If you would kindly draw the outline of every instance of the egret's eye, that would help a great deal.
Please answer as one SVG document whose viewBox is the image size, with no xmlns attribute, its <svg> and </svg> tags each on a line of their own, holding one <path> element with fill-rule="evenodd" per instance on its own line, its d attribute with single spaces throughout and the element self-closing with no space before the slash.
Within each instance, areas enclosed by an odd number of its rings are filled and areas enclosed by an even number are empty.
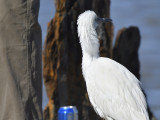
<svg viewBox="0 0 160 120">
<path fill-rule="evenodd" d="M 98 17 L 96 17 L 95 21 L 96 23 L 100 23 L 100 18 Z"/>
</svg>

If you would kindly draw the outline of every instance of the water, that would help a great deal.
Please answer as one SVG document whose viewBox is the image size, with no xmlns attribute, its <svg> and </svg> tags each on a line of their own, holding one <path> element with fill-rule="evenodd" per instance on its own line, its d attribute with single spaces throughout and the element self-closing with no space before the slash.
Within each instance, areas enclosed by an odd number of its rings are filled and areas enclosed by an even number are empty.
<svg viewBox="0 0 160 120">
<path fill-rule="evenodd" d="M 148 97 L 148 101 L 151 108 L 156 117 L 160 120 L 160 52 L 159 48 L 160 44 L 160 13 L 160 0 L 154 0 L 150 1 L 142 0 L 120 0 L 122 1 L 116 0 L 111 0 L 111 17 L 113 21 L 115 28 L 115 35 L 119 29 L 123 27 L 129 27 L 130 25 L 134 25 L 139 27 L 141 35 L 141 44 L 139 52 L 140 56 L 141 68 L 141 80 Z M 42 33 L 43 43 L 45 42 L 44 41 L 47 29 L 47 23 L 53 18 L 55 11 L 53 0 L 41 0 L 40 14 L 39 19 L 42 29 Z M 45 92 L 45 89 L 43 89 L 43 108 L 45 107 L 48 101 L 48 99 Z"/>
<path fill-rule="evenodd" d="M 47 33 L 47 27 L 48 23 L 53 17 L 55 13 L 55 10 L 53 0 L 40 0 L 40 5 L 39 18 L 39 22 L 41 26 L 42 32 L 42 45 L 44 45 L 45 37 Z M 42 108 L 44 109 L 48 102 L 48 97 L 47 97 L 44 85 L 43 83 L 43 101 Z M 42 47 L 43 49 L 43 46 Z"/>
</svg>

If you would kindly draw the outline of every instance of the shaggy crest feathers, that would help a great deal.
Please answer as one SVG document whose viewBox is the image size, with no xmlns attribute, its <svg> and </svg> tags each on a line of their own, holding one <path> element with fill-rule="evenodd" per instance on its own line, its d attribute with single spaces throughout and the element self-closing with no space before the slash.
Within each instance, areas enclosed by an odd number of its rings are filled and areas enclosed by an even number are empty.
<svg viewBox="0 0 160 120">
<path fill-rule="evenodd" d="M 90 27 L 94 27 L 92 28 L 97 27 L 93 24 L 95 24 L 95 20 L 97 19 L 97 14 L 96 16 L 95 12 L 89 10 L 79 15 L 77 23 L 78 23 L 78 25 L 82 27 L 82 26 L 85 27 L 87 26 L 87 28 Z"/>
<path fill-rule="evenodd" d="M 79 16 L 77 21 L 78 27 L 78 36 L 79 36 L 82 49 L 82 51 L 90 54 L 96 57 L 97 57 L 98 54 L 99 56 L 99 41 L 97 35 L 96 30 L 95 30 L 98 25 L 98 23 L 96 23 L 97 15 L 94 13 L 96 12 L 90 11 L 89 10 L 85 12 L 80 15 Z"/>
</svg>

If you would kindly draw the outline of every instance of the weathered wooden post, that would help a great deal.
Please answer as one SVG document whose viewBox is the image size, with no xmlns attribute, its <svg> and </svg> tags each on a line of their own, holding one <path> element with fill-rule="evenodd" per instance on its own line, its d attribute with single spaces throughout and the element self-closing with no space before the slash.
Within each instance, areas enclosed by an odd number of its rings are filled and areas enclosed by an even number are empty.
<svg viewBox="0 0 160 120">
<path fill-rule="evenodd" d="M 45 43 L 43 55 L 43 69 L 44 81 L 49 99 L 48 105 L 44 111 L 44 119 L 57 120 L 57 112 L 59 107 L 65 105 L 73 105 L 77 106 L 79 113 L 79 120 L 96 120 L 100 119 L 96 114 L 92 108 L 89 102 L 87 95 L 85 83 L 82 76 L 81 69 L 81 50 L 77 33 L 77 19 L 78 15 L 86 10 L 94 10 L 99 16 L 104 17 L 109 17 L 109 9 L 110 1 L 108 0 L 68 0 L 55 0 L 56 11 L 55 16 L 48 25 L 48 32 Z M 103 28 L 98 30 L 100 39 L 105 39 L 101 44 L 101 52 L 103 56 L 111 56 L 112 46 L 112 32 L 113 32 L 111 24 L 107 24 L 101 27 Z M 101 6 L 104 6 L 102 10 Z"/>
</svg>

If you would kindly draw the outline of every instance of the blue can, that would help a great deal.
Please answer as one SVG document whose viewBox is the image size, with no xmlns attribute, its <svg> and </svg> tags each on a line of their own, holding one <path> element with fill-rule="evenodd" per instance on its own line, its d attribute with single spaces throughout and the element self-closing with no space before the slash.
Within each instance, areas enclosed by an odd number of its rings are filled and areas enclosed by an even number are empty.
<svg viewBox="0 0 160 120">
<path fill-rule="evenodd" d="M 78 111 L 76 107 L 74 106 L 63 106 L 65 107 L 60 107 L 58 113 L 58 120 L 78 120 Z"/>
</svg>

